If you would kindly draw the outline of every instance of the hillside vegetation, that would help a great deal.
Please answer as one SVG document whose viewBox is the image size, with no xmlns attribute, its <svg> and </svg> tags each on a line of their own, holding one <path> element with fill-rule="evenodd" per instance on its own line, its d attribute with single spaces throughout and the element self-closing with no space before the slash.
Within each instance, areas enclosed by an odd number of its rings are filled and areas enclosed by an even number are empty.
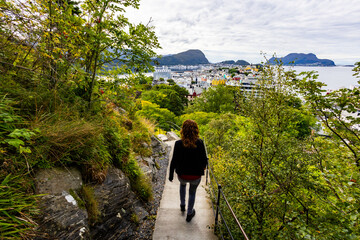
<svg viewBox="0 0 360 240">
<path fill-rule="evenodd" d="M 152 28 L 142 24 L 136 25 L 130 23 L 121 13 L 128 7 L 138 7 L 138 0 L 119 1 L 115 0 L 84 1 L 79 4 L 69 1 L 47 1 L 39 0 L 26 2 L 14 0 L 13 1 L 0 1 L 0 167 L 0 239 L 32 238 L 36 233 L 36 216 L 39 211 L 32 181 L 35 172 L 41 168 L 63 167 L 74 166 L 81 170 L 86 184 L 98 183 L 104 180 L 108 167 L 113 165 L 123 170 L 130 180 L 132 189 L 145 201 L 151 199 L 151 185 L 135 161 L 135 155 L 149 156 L 151 152 L 144 143 L 150 144 L 150 136 L 154 133 L 155 127 L 154 123 L 137 115 L 139 104 L 136 100 L 136 92 L 147 87 L 149 80 L 140 73 L 151 69 L 150 59 L 156 56 L 153 49 L 159 47 Z M 121 62 L 121 66 L 109 70 L 106 64 L 115 60 Z M 118 77 L 127 72 L 128 77 Z"/>
</svg>

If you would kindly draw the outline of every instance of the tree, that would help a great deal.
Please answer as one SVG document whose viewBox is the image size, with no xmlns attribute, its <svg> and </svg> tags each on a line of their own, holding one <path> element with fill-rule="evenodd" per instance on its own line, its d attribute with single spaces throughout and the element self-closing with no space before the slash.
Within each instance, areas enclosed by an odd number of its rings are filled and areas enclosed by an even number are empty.
<svg viewBox="0 0 360 240">
<path fill-rule="evenodd" d="M 228 73 L 235 76 L 235 75 L 240 73 L 239 69 L 237 68 L 233 68 L 229 69 Z"/>
<path fill-rule="evenodd" d="M 130 6 L 136 8 L 139 6 L 138 0 L 102 0 L 98 1 L 88 0 L 83 3 L 84 12 L 89 17 L 85 24 L 87 26 L 86 31 L 85 39 L 89 46 L 86 51 L 83 63 L 89 80 L 89 104 L 91 104 L 92 95 L 94 90 L 96 80 L 96 76 L 105 64 L 117 61 L 126 65 L 127 72 L 133 69 L 136 71 L 145 71 L 153 68 L 150 63 L 152 57 L 156 56 L 155 52 L 151 49 L 159 47 L 157 40 L 152 27 L 142 24 L 135 25 L 130 23 L 123 15 L 119 14 L 125 12 L 124 7 Z"/>
<path fill-rule="evenodd" d="M 208 142 L 209 143 L 207 147 L 209 152 L 210 153 L 214 152 L 217 148 L 221 147 L 221 148 L 229 150 L 229 149 L 232 144 L 231 139 L 236 133 L 238 129 L 237 123 L 241 117 L 230 113 L 225 113 L 227 114 L 222 114 L 217 117 L 219 118 L 212 119 L 208 124 L 207 129 L 204 134 L 205 137 Z"/>
<path fill-rule="evenodd" d="M 321 88 L 326 84 L 316 81 L 318 75 L 314 72 L 304 72 L 300 74 L 299 78 L 294 78 L 293 81 L 296 91 L 301 94 L 308 104 L 313 114 L 320 120 L 331 136 L 345 146 L 351 151 L 353 158 L 353 163 L 357 166 L 360 172 L 360 134 L 359 130 L 360 119 L 357 115 L 360 108 L 360 89 L 358 86 L 351 89 L 344 88 L 324 94 L 325 90 Z M 354 69 L 354 76 L 359 76 L 360 68 L 359 69 L 360 63 L 359 61 Z"/>
<path fill-rule="evenodd" d="M 142 99 L 158 104 L 161 108 L 165 108 L 172 112 L 177 116 L 181 115 L 188 101 L 186 97 L 188 93 L 187 90 L 176 85 L 171 85 L 171 86 L 163 84 L 159 84 L 161 85 L 154 86 L 152 90 L 143 92 L 142 95 Z"/>
<path fill-rule="evenodd" d="M 231 112 L 235 112 L 234 93 L 233 88 L 227 86 L 219 85 L 218 86 L 210 88 L 203 92 L 200 97 L 196 98 L 193 103 L 193 104 L 185 111 L 189 113 L 198 111 L 220 113 Z"/>
<path fill-rule="evenodd" d="M 175 81 L 172 79 L 168 79 L 167 81 L 169 85 L 176 85 Z"/>
<path fill-rule="evenodd" d="M 5 14 L 6 20 L 1 22 L 0 49 L 1 53 L 1 69 L 4 73 L 3 77 L 9 78 L 16 83 L 19 72 L 24 73 L 28 88 L 41 84 L 45 86 L 57 96 L 59 91 L 63 90 L 68 91 L 70 87 L 76 86 L 75 93 L 87 101 L 90 107 L 96 95 L 98 77 L 106 72 L 115 76 L 121 73 L 140 72 L 152 69 L 151 58 L 157 55 L 152 49 L 160 47 L 152 27 L 142 24 L 135 25 L 131 23 L 124 16 L 125 7 L 139 7 L 138 0 L 102 0 L 98 1 L 92 0 L 84 1 L 78 8 L 70 1 L 45 1 L 41 0 L 26 2 L 15 1 L 2 1 L 0 6 Z M 107 67 L 114 63 L 118 64 L 110 71 Z M 40 82 L 32 78 L 40 78 Z"/>
<path fill-rule="evenodd" d="M 180 99 L 181 105 L 187 106 L 188 102 L 188 101 L 187 97 L 189 93 L 188 92 L 185 87 L 181 87 L 177 85 L 168 86 L 164 84 L 159 84 L 161 85 L 156 85 L 154 88 L 155 90 L 168 89 L 176 91 L 178 96 Z"/>
</svg>

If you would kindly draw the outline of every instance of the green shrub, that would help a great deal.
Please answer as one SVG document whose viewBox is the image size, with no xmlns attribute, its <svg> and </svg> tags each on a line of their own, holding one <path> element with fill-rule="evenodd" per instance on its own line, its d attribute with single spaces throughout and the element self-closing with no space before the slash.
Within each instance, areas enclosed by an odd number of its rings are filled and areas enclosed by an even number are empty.
<svg viewBox="0 0 360 240">
<path fill-rule="evenodd" d="M 115 122 L 111 122 L 109 121 L 106 125 L 106 129 L 105 136 L 107 143 L 107 148 L 111 158 L 114 165 L 120 168 L 121 168 L 122 162 L 129 157 L 129 156 L 131 149 L 131 138 L 129 133 L 126 129 Z"/>
<path fill-rule="evenodd" d="M 152 187 L 150 179 L 147 178 L 142 171 L 137 162 L 132 155 L 131 157 L 127 160 L 129 161 L 124 162 L 123 165 L 122 169 L 124 172 L 129 178 L 131 185 L 132 190 L 135 191 L 142 200 L 147 201 L 151 200 L 153 196 L 152 195 Z"/>
<path fill-rule="evenodd" d="M 141 174 L 139 178 L 137 180 L 132 186 L 133 190 L 138 194 L 141 199 L 145 201 L 149 201 L 153 199 L 152 189 L 152 185 L 150 179 L 149 179 L 143 174 Z"/>
<path fill-rule="evenodd" d="M 34 132 L 24 127 L 25 127 L 25 121 L 17 114 L 15 108 L 12 106 L 16 103 L 5 96 L 0 97 L 0 154 L 7 152 L 14 153 L 21 153 L 31 153 L 31 150 L 29 146 L 30 139 L 36 134 Z"/>
<path fill-rule="evenodd" d="M 132 147 L 133 151 L 142 156 L 151 156 L 152 152 L 152 150 L 149 146 L 150 142 L 150 137 L 148 133 L 147 132 L 137 131 L 136 132 L 132 132 L 131 137 Z"/>
<path fill-rule="evenodd" d="M 164 130 L 168 131 L 172 129 L 174 124 L 175 118 L 176 117 L 174 113 L 165 108 L 160 108 L 160 106 L 156 104 L 147 101 L 143 101 L 141 102 L 142 108 L 135 114 L 139 117 L 144 117 L 157 123 L 157 126 Z"/>
<path fill-rule="evenodd" d="M 134 152 L 142 156 L 151 156 L 152 152 L 152 150 L 150 146 L 151 142 L 151 135 L 154 134 L 155 128 L 155 124 L 149 120 L 145 118 L 141 117 L 137 117 L 133 125 L 134 126 L 131 132 L 131 136 L 132 148 L 133 152 Z"/>
<path fill-rule="evenodd" d="M 135 182 L 140 176 L 142 172 L 136 160 L 135 160 L 132 155 L 128 160 L 123 162 L 123 164 L 122 169 L 127 176 L 128 176 L 131 182 Z"/>
<path fill-rule="evenodd" d="M 83 177 L 87 180 L 93 182 L 100 183 L 105 180 L 108 167 L 111 163 L 111 157 L 108 150 L 105 139 L 101 133 L 97 138 L 94 138 L 92 142 L 78 150 L 79 154 L 77 163 L 79 161 L 85 171 L 83 173 Z"/>
<path fill-rule="evenodd" d="M 20 174 L 31 169 L 31 164 L 28 160 L 29 156 L 33 149 L 32 143 L 36 132 L 38 133 L 38 131 L 29 129 L 29 124 L 26 124 L 25 120 L 20 116 L 18 110 L 14 106 L 16 102 L 4 96 L 0 96 L 0 167 L 0 176 L 5 176 L 11 173 L 14 174 Z"/>
</svg>

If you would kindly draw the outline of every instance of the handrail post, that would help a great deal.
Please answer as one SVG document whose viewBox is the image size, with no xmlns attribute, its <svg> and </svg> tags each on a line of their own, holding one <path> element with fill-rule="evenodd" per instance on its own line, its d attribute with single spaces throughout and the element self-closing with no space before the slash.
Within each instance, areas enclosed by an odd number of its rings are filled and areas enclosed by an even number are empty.
<svg viewBox="0 0 360 240">
<path fill-rule="evenodd" d="M 208 185 L 208 181 L 209 171 L 209 167 L 207 164 L 206 169 L 206 187 Z"/>
<path fill-rule="evenodd" d="M 220 208 L 220 198 L 221 186 L 222 185 L 218 184 L 218 192 L 217 201 L 216 205 L 217 205 L 216 209 L 215 222 L 215 230 L 218 224 L 219 206 Z"/>
</svg>

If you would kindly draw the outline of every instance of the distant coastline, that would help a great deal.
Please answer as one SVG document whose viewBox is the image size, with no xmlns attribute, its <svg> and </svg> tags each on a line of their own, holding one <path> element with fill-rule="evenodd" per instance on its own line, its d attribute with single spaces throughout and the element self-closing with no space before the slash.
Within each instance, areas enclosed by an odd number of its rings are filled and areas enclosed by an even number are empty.
<svg viewBox="0 0 360 240">
<path fill-rule="evenodd" d="M 164 57 L 154 59 L 152 64 L 159 66 L 166 66 L 183 65 L 187 66 L 192 65 L 211 64 L 208 60 L 205 55 L 201 50 L 196 49 L 192 49 L 187 51 L 174 54 L 170 54 L 162 56 Z M 280 63 L 286 66 L 307 66 L 311 67 L 322 66 L 336 66 L 333 60 L 327 59 L 320 59 L 313 53 L 291 53 L 283 57 L 273 57 L 268 60 L 268 64 L 276 64 Z M 213 64 L 218 64 L 241 65 L 243 66 L 248 65 L 257 65 L 255 64 L 251 64 L 245 60 L 227 60 Z M 353 67 L 355 65 L 344 65 L 349 67 Z"/>
</svg>

